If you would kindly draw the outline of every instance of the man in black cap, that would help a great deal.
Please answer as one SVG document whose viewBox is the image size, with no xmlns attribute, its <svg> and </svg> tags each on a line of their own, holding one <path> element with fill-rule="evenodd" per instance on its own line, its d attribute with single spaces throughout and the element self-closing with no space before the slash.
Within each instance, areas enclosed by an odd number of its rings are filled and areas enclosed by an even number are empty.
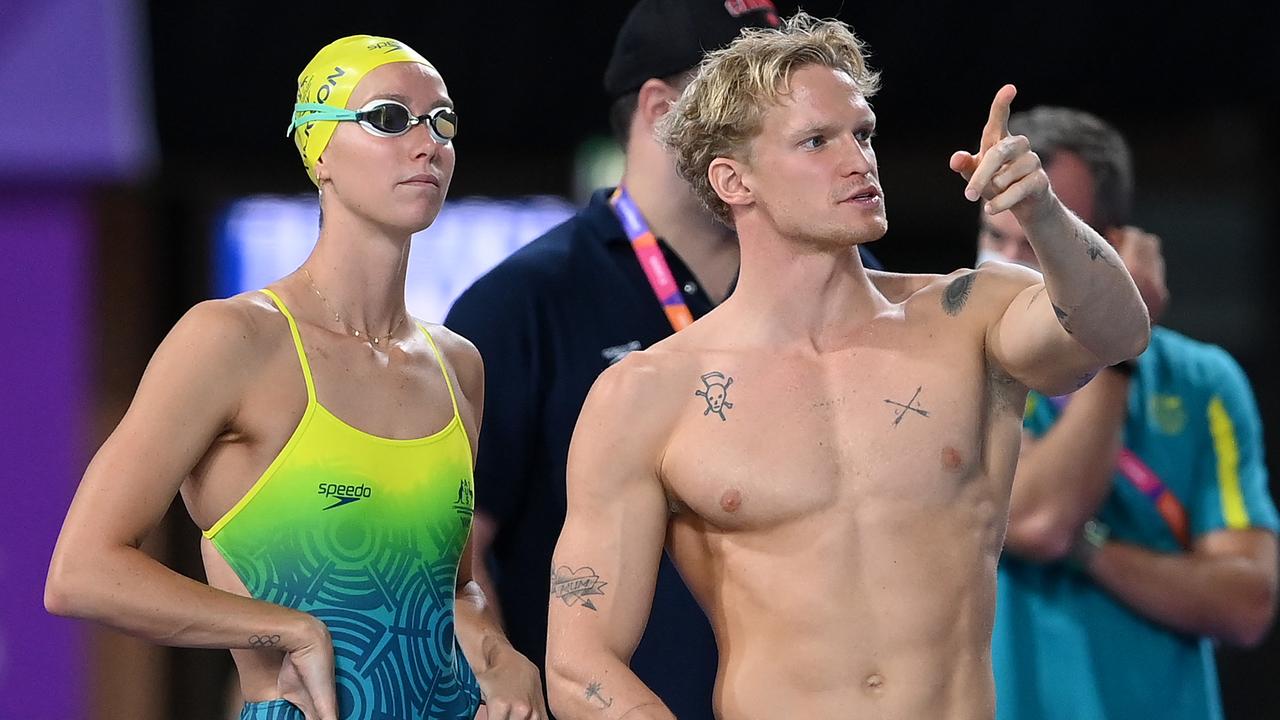
<svg viewBox="0 0 1280 720">
<path fill-rule="evenodd" d="M 779 21 L 771 1 L 760 0 L 640 0 L 623 24 L 605 75 L 605 89 L 613 100 L 610 123 L 627 156 L 620 187 L 599 190 L 578 214 L 523 248 L 476 282 L 454 303 L 445 324 L 475 342 L 486 362 L 485 424 L 476 467 L 475 547 L 494 573 L 485 587 L 500 604 L 509 639 L 520 652 L 542 665 L 545 656 L 548 596 L 547 572 L 566 511 L 565 472 L 570 438 L 585 397 L 599 373 L 631 351 L 647 348 L 708 312 L 729 294 L 739 266 L 735 234 L 703 207 L 676 172 L 670 154 L 655 140 L 653 128 L 690 79 L 704 52 L 728 45 L 744 27 L 772 27 Z M 668 560 L 662 560 L 649 627 L 631 660 L 632 669 L 682 718 L 709 718 L 717 655 L 709 623 Z"/>
</svg>

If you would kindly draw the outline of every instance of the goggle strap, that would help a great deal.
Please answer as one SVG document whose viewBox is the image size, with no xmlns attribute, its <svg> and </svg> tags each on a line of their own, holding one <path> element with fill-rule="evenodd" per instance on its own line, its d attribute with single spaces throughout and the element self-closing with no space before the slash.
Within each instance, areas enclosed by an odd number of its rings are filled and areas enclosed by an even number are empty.
<svg viewBox="0 0 1280 720">
<path fill-rule="evenodd" d="M 356 111 L 349 110 L 319 103 L 296 103 L 294 109 L 294 118 L 285 133 L 288 138 L 299 126 L 318 121 L 339 121 L 354 120 L 358 117 Z"/>
</svg>

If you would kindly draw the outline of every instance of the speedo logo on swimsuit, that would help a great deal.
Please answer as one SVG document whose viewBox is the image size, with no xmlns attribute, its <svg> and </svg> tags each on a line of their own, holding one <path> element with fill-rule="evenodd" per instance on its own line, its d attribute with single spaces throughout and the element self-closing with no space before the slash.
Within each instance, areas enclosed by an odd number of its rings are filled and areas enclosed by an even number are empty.
<svg viewBox="0 0 1280 720">
<path fill-rule="evenodd" d="M 365 498 L 370 498 L 372 494 L 371 488 L 366 485 L 343 485 L 332 483 L 318 483 L 318 494 L 337 500 L 331 505 L 327 506 L 323 510 L 331 509 L 352 503 Z"/>
</svg>

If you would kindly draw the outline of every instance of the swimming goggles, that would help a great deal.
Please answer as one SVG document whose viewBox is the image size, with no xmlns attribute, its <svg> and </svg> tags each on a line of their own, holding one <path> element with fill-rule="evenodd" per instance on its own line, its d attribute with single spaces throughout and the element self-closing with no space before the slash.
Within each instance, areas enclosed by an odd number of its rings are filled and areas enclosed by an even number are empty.
<svg viewBox="0 0 1280 720">
<path fill-rule="evenodd" d="M 349 110 L 319 103 L 297 103 L 294 108 L 295 117 L 286 131 L 287 138 L 300 126 L 317 121 L 354 121 L 371 134 L 381 137 L 395 137 L 403 135 L 418 124 L 426 124 L 433 139 L 440 144 L 448 144 L 457 134 L 457 116 L 453 109 L 448 107 L 438 107 L 421 116 L 415 116 L 409 108 L 397 101 L 388 99 L 376 99 L 357 110 Z"/>
</svg>

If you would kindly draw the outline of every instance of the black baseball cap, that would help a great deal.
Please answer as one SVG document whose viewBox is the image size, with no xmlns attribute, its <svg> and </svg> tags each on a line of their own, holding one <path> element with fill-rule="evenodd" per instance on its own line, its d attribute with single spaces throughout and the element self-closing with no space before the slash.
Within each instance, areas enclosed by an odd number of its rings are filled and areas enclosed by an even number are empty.
<svg viewBox="0 0 1280 720">
<path fill-rule="evenodd" d="M 780 21 L 772 0 L 640 0 L 631 11 L 618 34 L 604 77 L 604 87 L 610 98 L 617 98 L 639 89 L 647 79 L 667 77 L 695 67 L 706 53 L 727 46 L 745 27 L 777 27 Z"/>
</svg>

